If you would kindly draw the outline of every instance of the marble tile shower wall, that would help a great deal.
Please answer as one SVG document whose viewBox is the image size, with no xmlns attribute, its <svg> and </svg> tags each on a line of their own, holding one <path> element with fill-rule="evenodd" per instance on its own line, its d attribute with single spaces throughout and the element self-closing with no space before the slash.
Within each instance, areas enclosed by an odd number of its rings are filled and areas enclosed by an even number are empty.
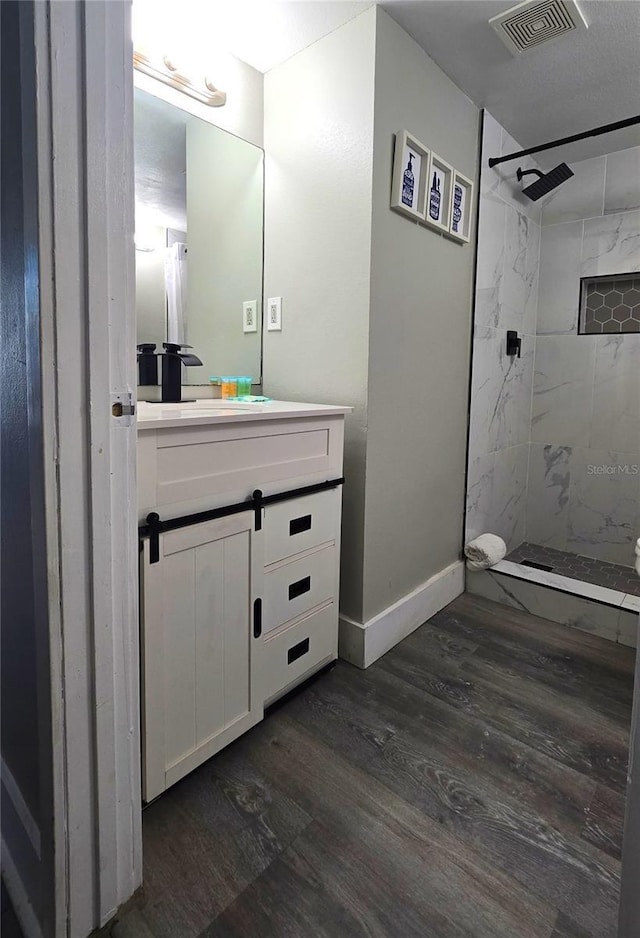
<svg viewBox="0 0 640 938">
<path fill-rule="evenodd" d="M 485 531 L 492 531 L 505 539 L 510 549 L 516 547 L 525 537 L 526 497 L 537 307 L 540 230 L 540 206 L 521 195 L 513 162 L 489 170 L 487 159 L 521 148 L 485 110 L 484 114 L 474 334 L 466 529 L 467 540 Z M 506 331 L 514 328 L 522 337 L 521 358 L 506 355 Z"/>
<path fill-rule="evenodd" d="M 580 277 L 640 271 L 640 148 L 634 148 L 571 164 L 575 175 L 546 200 L 542 210 L 538 310 L 525 530 L 528 541 L 630 566 L 633 562 L 633 545 L 640 534 L 640 334 L 577 335 Z"/>
<path fill-rule="evenodd" d="M 488 169 L 487 158 L 519 149 L 519 145 L 485 111 L 481 180 L 467 502 L 467 540 L 485 531 L 498 533 L 512 550 L 524 540 L 629 565 L 633 562 L 633 544 L 640 533 L 640 410 L 640 335 L 577 335 L 580 277 L 640 271 L 640 147 L 573 164 L 575 176 L 544 201 L 543 207 L 522 197 L 514 177 L 514 164 Z M 515 329 L 523 336 L 521 359 L 506 356 L 506 330 Z"/>
</svg>

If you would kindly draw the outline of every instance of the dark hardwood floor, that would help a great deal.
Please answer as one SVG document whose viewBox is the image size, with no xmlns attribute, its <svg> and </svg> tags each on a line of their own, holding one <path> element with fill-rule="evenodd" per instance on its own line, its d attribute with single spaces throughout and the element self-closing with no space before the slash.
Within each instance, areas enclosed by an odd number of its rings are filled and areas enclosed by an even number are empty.
<svg viewBox="0 0 640 938">
<path fill-rule="evenodd" d="M 114 938 L 348 938 L 352 936 L 448 938 L 614 938 L 616 924 L 628 736 L 632 701 L 634 654 L 633 650 L 464 594 L 365 672 L 341 663 L 268 716 L 264 722 L 153 803 L 144 813 L 145 886 L 142 895 L 110 929 Z"/>
</svg>

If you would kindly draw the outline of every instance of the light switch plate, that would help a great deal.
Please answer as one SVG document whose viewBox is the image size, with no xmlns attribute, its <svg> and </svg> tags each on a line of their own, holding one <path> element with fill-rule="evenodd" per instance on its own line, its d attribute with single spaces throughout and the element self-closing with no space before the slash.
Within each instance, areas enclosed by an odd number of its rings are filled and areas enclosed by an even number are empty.
<svg viewBox="0 0 640 938">
<path fill-rule="evenodd" d="M 258 305 L 257 300 L 243 301 L 243 333 L 253 333 L 257 332 L 257 309 Z"/>
<path fill-rule="evenodd" d="M 274 297 L 267 300 L 267 331 L 282 331 L 282 297 Z"/>
</svg>

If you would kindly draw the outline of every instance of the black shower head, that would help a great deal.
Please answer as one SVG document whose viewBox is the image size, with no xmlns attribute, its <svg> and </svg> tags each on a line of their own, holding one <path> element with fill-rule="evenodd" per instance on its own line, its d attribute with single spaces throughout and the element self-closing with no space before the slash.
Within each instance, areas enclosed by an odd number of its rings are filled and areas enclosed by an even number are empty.
<svg viewBox="0 0 640 938">
<path fill-rule="evenodd" d="M 536 201 L 567 180 L 574 175 L 566 163 L 562 163 L 545 174 L 536 169 L 523 170 L 517 169 L 517 178 L 520 182 L 523 176 L 534 173 L 539 177 L 536 181 L 522 189 L 523 194 L 527 195 L 531 200 Z"/>
</svg>

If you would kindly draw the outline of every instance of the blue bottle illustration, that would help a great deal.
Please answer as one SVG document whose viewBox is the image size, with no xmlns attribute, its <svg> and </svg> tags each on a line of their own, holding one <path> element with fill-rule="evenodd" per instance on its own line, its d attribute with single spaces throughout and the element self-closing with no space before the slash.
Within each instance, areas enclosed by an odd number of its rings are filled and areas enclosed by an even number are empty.
<svg viewBox="0 0 640 938">
<path fill-rule="evenodd" d="M 452 228 L 453 232 L 458 233 L 462 216 L 462 198 L 463 194 L 461 185 L 456 184 L 454 187 L 454 200 L 452 224 Z"/>
<path fill-rule="evenodd" d="M 434 172 L 432 185 L 430 191 L 429 210 L 429 214 L 432 219 L 436 221 L 440 221 L 440 208 L 441 202 L 440 181 L 437 177 L 437 174 Z"/>
<path fill-rule="evenodd" d="M 404 172 L 403 177 L 402 197 L 401 202 L 410 207 L 413 207 L 414 191 L 414 174 L 412 170 L 412 161 L 415 155 L 409 152 L 409 159 L 408 164 Z"/>
</svg>

